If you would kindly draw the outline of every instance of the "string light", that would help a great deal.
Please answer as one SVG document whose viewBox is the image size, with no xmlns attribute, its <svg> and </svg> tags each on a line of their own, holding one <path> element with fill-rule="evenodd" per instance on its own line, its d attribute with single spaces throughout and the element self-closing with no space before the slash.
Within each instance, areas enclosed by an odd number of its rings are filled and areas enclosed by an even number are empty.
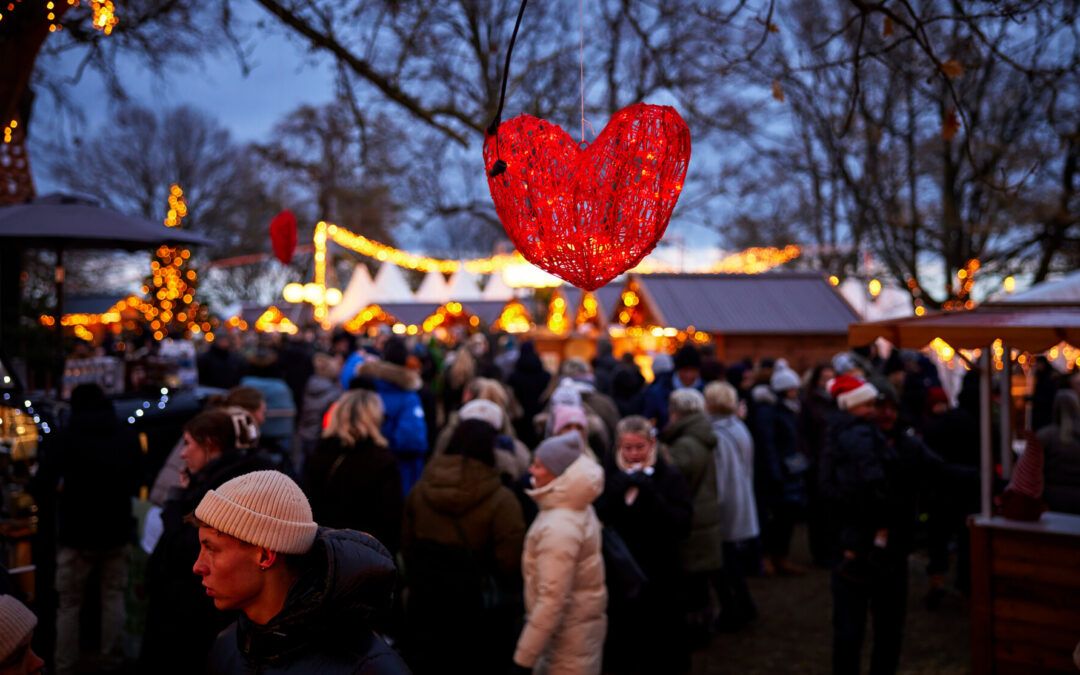
<svg viewBox="0 0 1080 675">
<path fill-rule="evenodd" d="M 116 16 L 114 3 L 110 0 L 101 1 L 95 0 L 91 0 L 90 4 L 93 14 L 93 27 L 109 36 L 119 22 Z"/>
<path fill-rule="evenodd" d="M 555 291 L 549 304 L 549 309 L 547 323 L 548 330 L 557 335 L 563 335 L 569 330 L 569 323 L 567 313 L 567 304 L 565 299 L 559 291 Z"/>
</svg>

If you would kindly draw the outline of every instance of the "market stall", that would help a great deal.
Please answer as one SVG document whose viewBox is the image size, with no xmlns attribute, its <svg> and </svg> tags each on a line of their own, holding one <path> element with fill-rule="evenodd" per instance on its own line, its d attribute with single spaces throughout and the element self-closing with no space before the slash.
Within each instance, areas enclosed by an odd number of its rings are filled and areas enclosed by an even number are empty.
<svg viewBox="0 0 1080 675">
<path fill-rule="evenodd" d="M 973 364 L 980 371 L 981 513 L 970 520 L 972 567 L 972 666 L 975 674 L 1034 673 L 1062 672 L 1070 661 L 1072 650 L 1080 635 L 1080 517 L 1046 512 L 1036 523 L 1008 520 L 992 513 L 994 470 L 991 421 L 991 381 L 994 372 L 1001 372 L 1000 456 L 1003 472 L 1007 477 L 1013 453 L 1010 374 L 1012 366 L 1027 354 L 1071 350 L 1080 344 L 1080 304 L 1067 303 L 1013 302 L 989 303 L 970 311 L 937 314 L 852 325 L 848 333 L 851 346 L 865 345 L 882 336 L 898 347 L 923 348 L 938 339 L 953 348 L 972 350 Z"/>
</svg>

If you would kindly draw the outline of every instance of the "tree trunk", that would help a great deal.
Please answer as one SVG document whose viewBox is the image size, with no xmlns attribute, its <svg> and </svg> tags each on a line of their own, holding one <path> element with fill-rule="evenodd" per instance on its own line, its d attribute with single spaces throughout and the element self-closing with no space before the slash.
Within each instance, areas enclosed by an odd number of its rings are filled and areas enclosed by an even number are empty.
<svg viewBox="0 0 1080 675">
<path fill-rule="evenodd" d="M 55 2 L 54 18 L 49 21 L 45 3 L 26 3 L 19 4 L 13 11 L 7 11 L 0 29 L 0 63 L 4 64 L 0 71 L 0 127 L 8 128 L 13 121 L 18 125 L 12 130 L 10 142 L 0 141 L 0 205 L 24 202 L 34 196 L 34 188 L 25 144 L 34 95 L 29 87 L 37 56 L 50 31 L 50 25 L 58 23 L 69 6 L 66 2 Z"/>
</svg>

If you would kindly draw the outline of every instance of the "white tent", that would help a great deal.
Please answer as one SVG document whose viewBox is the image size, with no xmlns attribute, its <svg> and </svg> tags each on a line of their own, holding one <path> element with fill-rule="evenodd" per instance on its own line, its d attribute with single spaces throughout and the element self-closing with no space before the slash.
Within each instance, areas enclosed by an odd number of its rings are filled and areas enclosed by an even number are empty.
<svg viewBox="0 0 1080 675">
<path fill-rule="evenodd" d="M 854 278 L 848 278 L 839 287 L 840 293 L 860 315 L 864 321 L 872 321 L 911 316 L 913 315 L 914 309 L 911 297 L 905 290 L 892 286 L 883 286 L 881 292 L 877 298 L 871 298 L 867 290 L 866 283 Z"/>
<path fill-rule="evenodd" d="M 454 301 L 463 302 L 480 300 L 482 298 L 479 286 L 479 280 L 477 275 L 462 268 L 453 274 L 448 283 L 448 289 L 449 299 Z"/>
<path fill-rule="evenodd" d="M 415 294 L 415 300 L 419 302 L 427 302 L 443 304 L 450 300 L 449 289 L 446 279 L 441 272 L 436 271 L 432 271 L 427 273 Z"/>
<path fill-rule="evenodd" d="M 363 264 L 357 264 L 343 294 L 341 302 L 330 309 L 329 318 L 331 324 L 336 325 L 349 321 L 365 307 L 369 304 L 372 296 L 373 282 L 367 267 Z"/>
<path fill-rule="evenodd" d="M 370 302 L 379 303 L 409 302 L 413 300 L 413 295 L 404 274 L 398 266 L 388 262 L 383 262 L 374 280 L 374 285 L 370 298 Z"/>
<path fill-rule="evenodd" d="M 507 301 L 514 297 L 513 289 L 507 285 L 501 273 L 495 273 L 490 275 L 487 283 L 482 292 L 482 300 Z"/>
</svg>

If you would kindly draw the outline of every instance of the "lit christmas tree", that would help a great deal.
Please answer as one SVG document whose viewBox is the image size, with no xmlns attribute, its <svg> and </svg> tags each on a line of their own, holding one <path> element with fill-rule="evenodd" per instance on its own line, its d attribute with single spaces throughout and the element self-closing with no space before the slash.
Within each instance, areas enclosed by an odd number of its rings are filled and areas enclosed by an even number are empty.
<svg viewBox="0 0 1080 675">
<path fill-rule="evenodd" d="M 198 276 L 196 270 L 188 267 L 190 251 L 184 248 L 162 245 L 156 250 L 151 265 L 151 274 L 142 289 L 148 301 L 144 316 L 155 339 L 160 340 L 166 337 L 185 337 L 202 332 L 208 342 L 214 339 L 208 309 L 195 299 Z M 163 224 L 169 227 L 180 227 L 188 212 L 182 189 L 178 184 L 172 184 L 168 199 L 169 209 Z"/>
</svg>

